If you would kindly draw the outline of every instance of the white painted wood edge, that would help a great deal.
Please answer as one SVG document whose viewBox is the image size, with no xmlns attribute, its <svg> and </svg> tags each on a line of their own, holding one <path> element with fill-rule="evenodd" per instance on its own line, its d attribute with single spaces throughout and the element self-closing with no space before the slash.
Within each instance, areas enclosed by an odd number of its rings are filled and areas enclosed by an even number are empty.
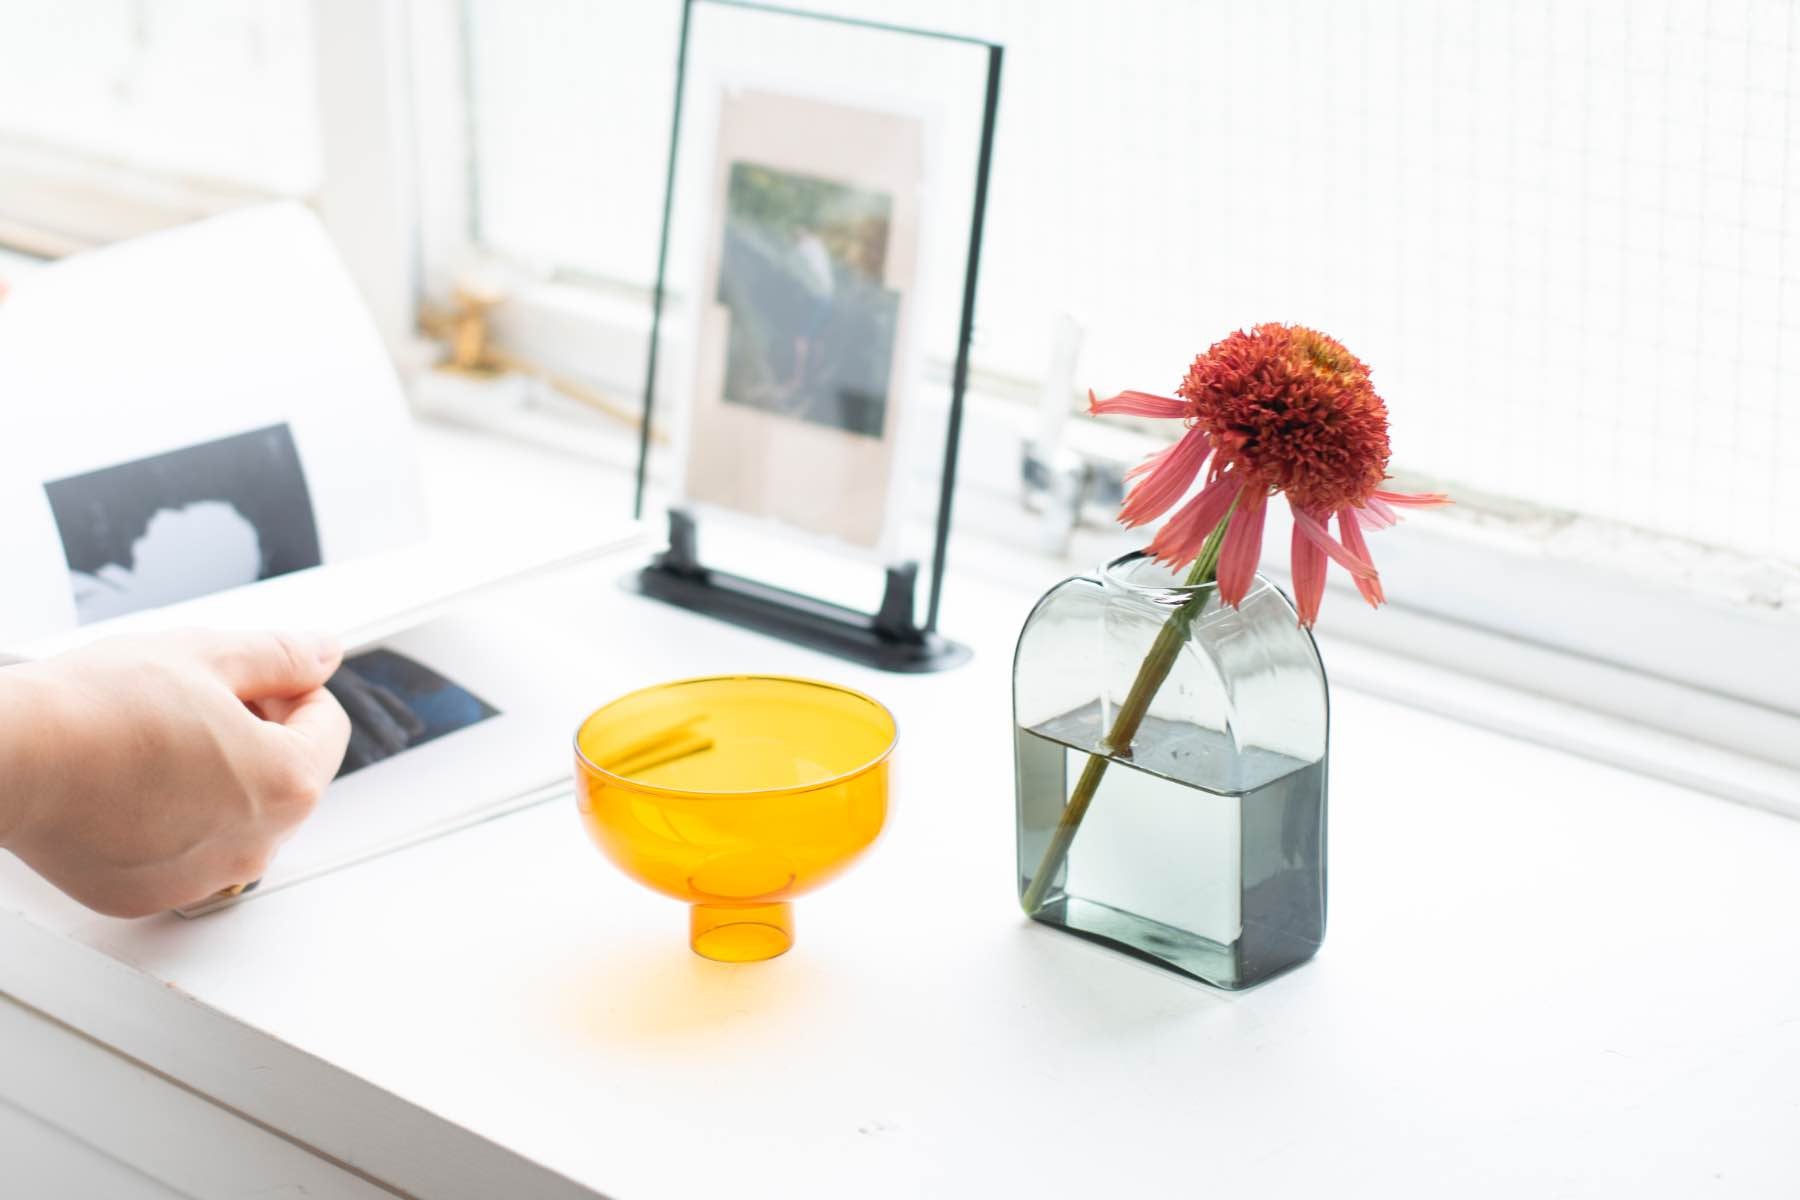
<svg viewBox="0 0 1800 1200">
<path fill-rule="evenodd" d="M 395 1195 L 393 1191 L 346 1172 L 330 1162 L 129 1061 L 88 1038 L 17 1002 L 0 999 L 0 1046 L 5 1048 L 6 1071 L 0 1074 L 0 1098 L 113 1160 L 180 1194 L 204 1200 L 269 1193 L 342 1197 L 346 1200 L 374 1200 Z"/>
<path fill-rule="evenodd" d="M 186 1087 L 248 1121 L 400 1193 L 446 1200 L 487 1200 L 501 1196 L 528 1196 L 538 1200 L 592 1200 L 596 1193 L 478 1135 L 233 1018 L 94 949 L 40 927 L 19 911 L 0 912 L 0 996 L 48 1015 L 136 1063 Z"/>
</svg>

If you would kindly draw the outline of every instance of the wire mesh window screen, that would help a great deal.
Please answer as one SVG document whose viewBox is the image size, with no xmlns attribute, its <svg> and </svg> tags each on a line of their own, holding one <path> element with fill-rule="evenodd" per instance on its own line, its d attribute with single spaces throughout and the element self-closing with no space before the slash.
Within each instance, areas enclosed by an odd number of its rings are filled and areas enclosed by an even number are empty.
<svg viewBox="0 0 1800 1200">
<path fill-rule="evenodd" d="M 982 286 L 977 366 L 1031 377 L 1046 359 L 1053 314 L 1072 311 L 1089 329 L 1081 376 L 1099 387 L 1172 387 L 1190 355 L 1232 327 L 1269 318 L 1315 323 L 1367 358 L 1395 413 L 1396 466 L 1483 491 L 1781 559 L 1799 558 L 1800 438 L 1800 219 L 1790 198 L 1800 178 L 1795 10 L 1781 0 L 1560 0 L 1523 4 L 1454 0 L 1235 3 L 1156 0 L 1047 4 L 1010 0 L 837 0 L 832 10 L 994 36 L 1009 48 Z M 483 236 L 499 247 L 614 280 L 648 281 L 678 5 L 469 2 Z"/>
</svg>

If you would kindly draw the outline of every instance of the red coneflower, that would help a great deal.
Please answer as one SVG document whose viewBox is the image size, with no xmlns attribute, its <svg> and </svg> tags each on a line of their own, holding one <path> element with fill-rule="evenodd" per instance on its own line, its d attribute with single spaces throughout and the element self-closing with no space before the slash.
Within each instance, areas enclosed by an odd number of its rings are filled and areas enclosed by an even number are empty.
<svg viewBox="0 0 1800 1200">
<path fill-rule="evenodd" d="M 1385 599 L 1362 532 L 1395 524 L 1394 506 L 1431 506 L 1450 502 L 1441 494 L 1405 494 L 1382 489 L 1390 453 L 1386 406 L 1371 384 L 1367 367 L 1336 340 L 1306 327 L 1270 323 L 1230 334 L 1194 360 L 1174 398 L 1129 390 L 1104 401 L 1090 396 L 1090 412 L 1183 419 L 1189 428 L 1180 441 L 1136 467 L 1119 519 L 1128 526 L 1142 526 L 1174 508 L 1205 473 L 1205 483 L 1156 533 L 1149 549 L 1157 560 L 1179 567 L 1195 561 L 1223 522 L 1227 522 L 1217 557 L 1216 577 L 1221 601 L 1238 606 L 1249 590 L 1260 553 L 1267 499 L 1285 493 L 1294 517 L 1291 559 L 1295 599 L 1302 625 L 1310 627 L 1318 615 L 1329 559 L 1349 570 L 1366 601 L 1377 606 Z M 1336 518 L 1338 538 L 1328 527 Z"/>
</svg>

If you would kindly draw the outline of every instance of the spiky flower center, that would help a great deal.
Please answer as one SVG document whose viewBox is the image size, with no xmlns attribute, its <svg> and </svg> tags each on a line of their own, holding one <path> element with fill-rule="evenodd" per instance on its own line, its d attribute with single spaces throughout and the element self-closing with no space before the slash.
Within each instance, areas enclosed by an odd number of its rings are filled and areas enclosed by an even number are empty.
<svg viewBox="0 0 1800 1200">
<path fill-rule="evenodd" d="M 1270 323 L 1231 334 L 1195 359 L 1177 393 L 1191 405 L 1190 419 L 1210 436 L 1220 464 L 1243 473 L 1247 480 L 1286 493 L 1295 504 L 1310 511 L 1331 511 L 1364 501 L 1384 480 L 1390 452 L 1385 404 L 1371 385 L 1368 368 L 1339 342 L 1310 328 Z"/>
</svg>

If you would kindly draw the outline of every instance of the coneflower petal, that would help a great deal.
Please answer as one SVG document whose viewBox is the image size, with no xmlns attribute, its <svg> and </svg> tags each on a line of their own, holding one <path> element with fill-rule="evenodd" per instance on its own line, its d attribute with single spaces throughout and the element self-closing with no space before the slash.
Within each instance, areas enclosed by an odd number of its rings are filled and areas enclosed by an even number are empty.
<svg viewBox="0 0 1800 1200">
<path fill-rule="evenodd" d="M 1190 415 L 1191 406 L 1187 401 L 1136 391 L 1124 391 L 1106 400 L 1098 400 L 1090 388 L 1089 393 L 1091 415 L 1125 415 L 1160 418 L 1178 418 Z"/>
<path fill-rule="evenodd" d="M 1373 498 L 1391 505 L 1397 505 L 1419 507 L 1430 507 L 1454 503 L 1445 493 L 1426 493 L 1416 494 L 1400 493 L 1383 490 L 1377 490 L 1372 493 Z"/>
<path fill-rule="evenodd" d="M 1352 554 L 1373 566 L 1372 561 L 1359 521 L 1359 511 L 1352 507 L 1346 506 L 1338 511 L 1338 526 L 1344 547 Z M 1359 591 L 1371 607 L 1378 607 L 1385 602 L 1385 596 L 1377 573 L 1368 577 L 1354 576 Z"/>
<path fill-rule="evenodd" d="M 1176 448 L 1179 443 L 1173 443 L 1152 453 L 1127 471 L 1124 476 L 1125 481 L 1129 483 L 1156 470 Z"/>
<path fill-rule="evenodd" d="M 1238 493 L 1238 502 L 1225 536 L 1217 572 L 1219 594 L 1222 602 L 1236 606 L 1240 605 L 1252 584 L 1259 559 L 1265 520 L 1267 493 L 1265 485 L 1256 480 L 1245 484 Z"/>
<path fill-rule="evenodd" d="M 1333 538 L 1323 524 L 1300 508 L 1294 506 L 1293 513 L 1295 528 L 1348 571 L 1359 578 L 1376 576 L 1376 570 L 1366 556 L 1353 554 Z"/>
<path fill-rule="evenodd" d="M 1151 540 L 1150 552 L 1157 561 L 1181 568 L 1198 557 L 1208 537 L 1230 509 L 1231 502 L 1240 484 L 1236 475 L 1226 475 L 1215 479 L 1171 517 Z"/>
<path fill-rule="evenodd" d="M 1310 629 L 1316 621 L 1324 590 L 1328 561 L 1323 550 L 1304 535 L 1296 523 L 1291 536 L 1291 572 L 1300 625 Z"/>
<path fill-rule="evenodd" d="M 1387 528 L 1399 523 L 1400 515 L 1384 502 L 1372 496 L 1365 500 L 1358 510 L 1360 521 L 1364 528 L 1375 529 Z"/>
<path fill-rule="evenodd" d="M 1178 442 L 1146 465 L 1150 468 L 1127 496 L 1118 519 L 1128 527 L 1140 526 L 1161 516 L 1187 493 L 1211 452 L 1211 442 L 1203 430 L 1190 429 Z"/>
</svg>

